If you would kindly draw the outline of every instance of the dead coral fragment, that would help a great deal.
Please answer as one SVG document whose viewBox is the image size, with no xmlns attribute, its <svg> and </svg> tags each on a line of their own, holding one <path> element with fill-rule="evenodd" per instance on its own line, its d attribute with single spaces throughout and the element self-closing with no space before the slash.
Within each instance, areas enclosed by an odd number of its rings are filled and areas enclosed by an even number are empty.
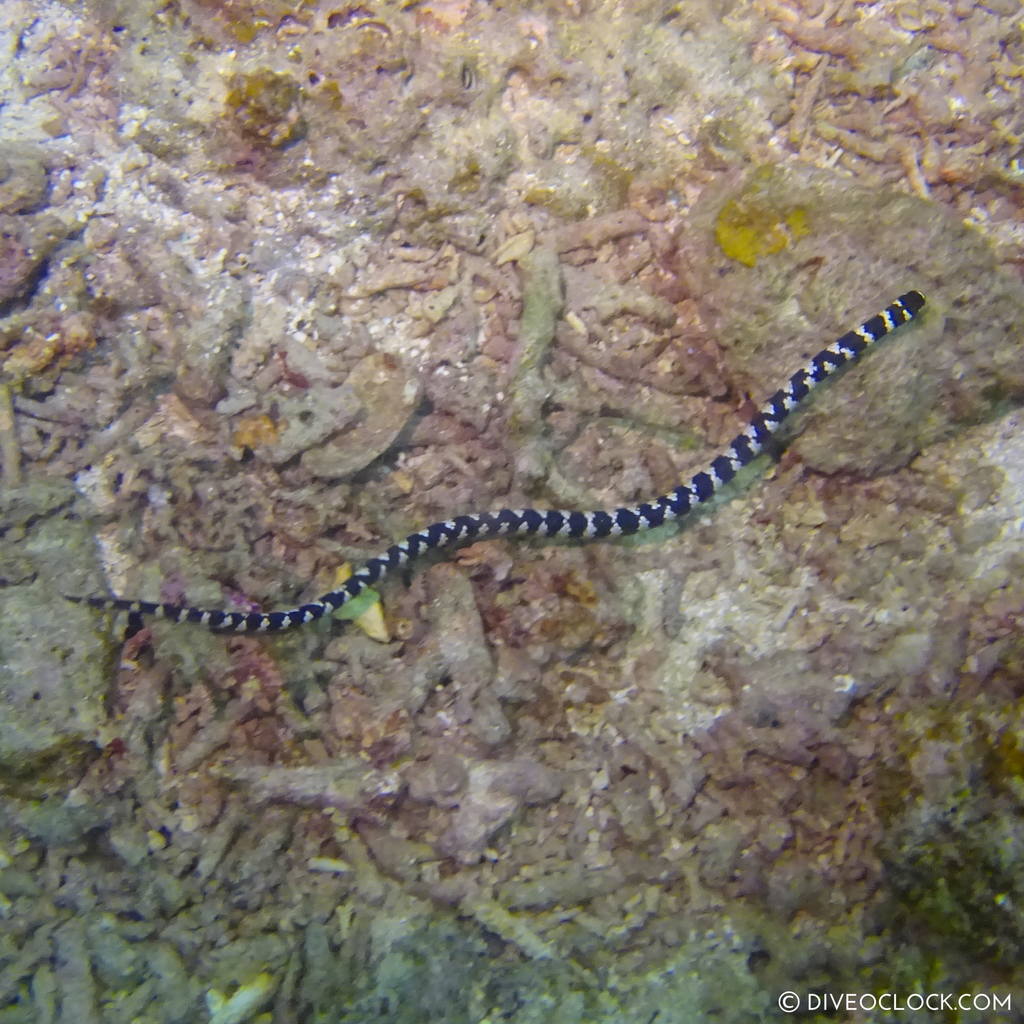
<svg viewBox="0 0 1024 1024">
<path fill-rule="evenodd" d="M 96 343 L 92 318 L 86 314 L 70 314 L 59 319 L 55 325 L 56 329 L 46 334 L 32 328 L 26 328 L 20 338 L 20 342 L 3 361 L 3 369 L 12 380 L 17 382 L 40 373 L 54 365 L 62 369 L 74 355 L 91 349 Z"/>
<path fill-rule="evenodd" d="M 136 430 L 135 442 L 144 449 L 164 442 L 169 438 L 176 438 L 191 444 L 211 441 L 209 433 L 177 395 L 172 393 L 164 396 L 157 402 L 157 409 L 151 417 Z"/>
<path fill-rule="evenodd" d="M 275 985 L 273 977 L 265 972 L 258 975 L 250 982 L 239 987 L 230 998 L 214 988 L 207 993 L 206 1002 L 211 1014 L 210 1024 L 240 1024 L 251 1019 L 259 1008 L 265 1004 L 274 991 Z"/>
<path fill-rule="evenodd" d="M 57 222 L 51 217 L 42 218 L 3 216 L 0 220 L 0 305 L 25 296 L 34 285 L 43 267 L 44 262 L 60 239 L 63 233 Z"/>
<path fill-rule="evenodd" d="M 402 781 L 393 773 L 375 770 L 362 761 L 352 758 L 329 766 L 272 767 L 257 765 L 237 765 L 221 769 L 218 773 L 234 782 L 247 786 L 254 799 L 269 802 L 279 801 L 319 807 L 334 807 L 344 811 L 364 809 L 369 802 L 394 798 L 402 788 Z"/>
<path fill-rule="evenodd" d="M 302 466 L 315 476 L 323 478 L 342 478 L 364 468 L 392 445 L 418 404 L 420 396 L 420 383 L 396 360 L 388 354 L 371 354 L 358 362 L 343 386 L 361 411 L 358 421 L 341 435 L 305 452 L 302 458 Z"/>
<path fill-rule="evenodd" d="M 7 488 L 16 488 L 22 484 L 21 464 L 21 456 L 17 441 L 10 388 L 6 384 L 0 383 L 0 479 Z"/>
<path fill-rule="evenodd" d="M 529 758 L 517 758 L 504 761 L 489 761 L 477 762 L 469 767 L 466 789 L 453 816 L 451 827 L 441 839 L 442 850 L 465 864 L 476 863 L 482 856 L 487 842 L 522 806 L 550 802 L 562 794 L 563 782 L 560 774 Z M 445 793 L 439 792 L 437 800 L 442 803 L 447 802 Z"/>
</svg>

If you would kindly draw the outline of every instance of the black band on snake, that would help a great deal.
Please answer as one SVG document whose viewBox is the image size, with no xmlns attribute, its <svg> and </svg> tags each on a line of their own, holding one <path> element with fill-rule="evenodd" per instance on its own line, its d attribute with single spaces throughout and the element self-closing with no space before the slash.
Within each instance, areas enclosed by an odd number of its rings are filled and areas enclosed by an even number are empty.
<svg viewBox="0 0 1024 1024">
<path fill-rule="evenodd" d="M 922 293 L 910 290 L 854 330 L 842 335 L 791 376 L 782 388 L 773 394 L 750 423 L 706 469 L 671 492 L 634 506 L 586 512 L 529 508 L 463 515 L 422 528 L 368 561 L 340 587 L 311 602 L 286 611 L 247 613 L 102 597 L 68 597 L 96 608 L 129 612 L 128 636 L 141 628 L 142 616 L 153 616 L 177 623 L 192 622 L 217 632 L 242 634 L 276 632 L 294 628 L 331 614 L 392 572 L 431 550 L 501 536 L 531 536 L 587 539 L 630 535 L 682 519 L 695 507 L 706 502 L 769 444 L 773 434 L 812 389 L 899 326 L 913 319 L 926 304 Z"/>
</svg>

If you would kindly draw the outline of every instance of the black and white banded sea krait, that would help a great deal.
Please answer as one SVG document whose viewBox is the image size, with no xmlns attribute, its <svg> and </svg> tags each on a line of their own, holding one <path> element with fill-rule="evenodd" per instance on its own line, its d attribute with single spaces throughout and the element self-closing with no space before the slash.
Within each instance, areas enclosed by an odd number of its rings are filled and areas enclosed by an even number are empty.
<svg viewBox="0 0 1024 1024">
<path fill-rule="evenodd" d="M 198 624 L 217 632 L 252 633 L 283 631 L 314 621 L 335 612 L 391 572 L 431 550 L 442 549 L 461 542 L 504 536 L 562 537 L 584 539 L 630 535 L 681 519 L 697 506 L 707 501 L 763 450 L 782 423 L 815 386 L 858 357 L 870 346 L 917 315 L 926 302 L 921 292 L 907 291 L 882 311 L 820 351 L 771 396 L 743 432 L 737 435 L 724 453 L 713 459 L 708 468 L 671 492 L 633 506 L 585 512 L 526 508 L 462 515 L 424 527 L 369 560 L 340 587 L 311 602 L 286 611 L 246 613 L 104 597 L 69 597 L 97 608 L 129 612 L 129 636 L 141 627 L 142 615 Z"/>
</svg>

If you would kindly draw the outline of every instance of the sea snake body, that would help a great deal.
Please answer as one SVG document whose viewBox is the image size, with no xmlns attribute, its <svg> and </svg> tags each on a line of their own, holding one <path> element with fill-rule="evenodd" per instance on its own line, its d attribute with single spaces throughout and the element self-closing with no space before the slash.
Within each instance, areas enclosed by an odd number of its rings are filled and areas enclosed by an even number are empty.
<svg viewBox="0 0 1024 1024">
<path fill-rule="evenodd" d="M 848 363 L 859 358 L 868 347 L 916 316 L 926 303 L 922 293 L 909 290 L 881 311 L 819 352 L 770 397 L 750 423 L 709 466 L 672 492 L 634 506 L 586 512 L 529 508 L 463 515 L 427 526 L 370 559 L 340 587 L 311 602 L 286 611 L 245 613 L 104 597 L 68 597 L 73 601 L 129 613 L 128 636 L 142 628 L 142 616 L 154 616 L 177 623 L 192 622 L 214 631 L 242 634 L 283 631 L 317 620 L 337 610 L 396 569 L 411 562 L 429 550 L 444 548 L 460 542 L 503 536 L 590 538 L 629 535 L 681 519 L 697 506 L 706 502 L 764 449 L 781 424 L 813 388 Z"/>
</svg>

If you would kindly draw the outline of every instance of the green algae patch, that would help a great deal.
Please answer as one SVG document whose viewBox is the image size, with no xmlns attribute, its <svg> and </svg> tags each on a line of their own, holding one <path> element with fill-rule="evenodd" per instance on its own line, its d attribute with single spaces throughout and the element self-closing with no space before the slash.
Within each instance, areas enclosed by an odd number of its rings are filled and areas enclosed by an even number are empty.
<svg viewBox="0 0 1024 1024">
<path fill-rule="evenodd" d="M 936 705 L 899 721 L 893 745 L 901 752 L 903 767 L 892 765 L 878 806 L 880 818 L 887 826 L 879 851 L 886 868 L 888 898 L 882 903 L 880 920 L 896 934 L 914 938 L 919 951 L 947 971 L 959 956 L 1000 971 L 1013 968 L 1024 954 L 1024 924 L 1017 909 L 1024 900 L 1024 880 L 1020 868 L 1024 837 L 1021 821 L 1024 808 L 1024 761 L 1020 710 L 1013 704 L 978 701 L 957 709 Z"/>
<path fill-rule="evenodd" d="M 715 223 L 715 237 L 720 249 L 727 257 L 748 267 L 754 267 L 760 258 L 782 251 L 794 240 L 809 233 L 807 209 L 799 207 L 788 210 L 780 210 L 772 206 L 754 185 L 753 195 L 744 195 L 726 202 L 721 209 Z"/>
<path fill-rule="evenodd" d="M 281 148 L 303 137 L 307 126 L 297 110 L 301 95 L 300 85 L 290 76 L 266 69 L 253 72 L 234 74 L 229 81 L 225 104 L 245 136 L 270 148 Z"/>
</svg>

